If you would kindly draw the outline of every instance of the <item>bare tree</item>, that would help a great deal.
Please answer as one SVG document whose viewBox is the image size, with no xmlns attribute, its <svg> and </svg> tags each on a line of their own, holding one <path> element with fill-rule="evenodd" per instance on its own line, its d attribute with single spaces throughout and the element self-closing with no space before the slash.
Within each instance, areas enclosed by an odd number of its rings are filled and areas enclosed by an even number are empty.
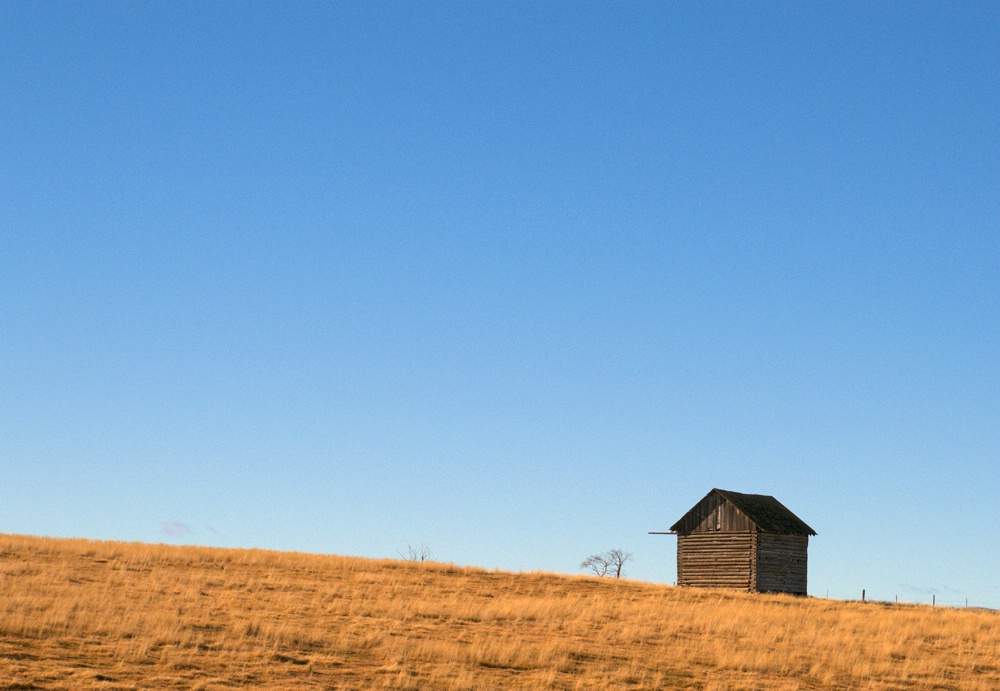
<svg viewBox="0 0 1000 691">
<path fill-rule="evenodd" d="M 596 575 L 602 577 L 610 574 L 616 578 L 621 578 L 624 574 L 624 567 L 627 562 L 633 560 L 633 553 L 616 548 L 603 553 L 592 555 L 588 557 L 581 563 L 580 568 L 591 571 Z"/>
<path fill-rule="evenodd" d="M 399 551 L 397 552 L 404 560 L 412 562 L 423 562 L 428 560 L 431 556 L 431 552 L 429 548 L 425 543 L 420 543 L 417 547 L 408 543 L 407 546 L 406 553 Z"/>
<path fill-rule="evenodd" d="M 608 551 L 606 555 L 609 561 L 609 571 L 611 571 L 615 578 L 621 578 L 624 574 L 624 567 L 627 562 L 633 559 L 633 554 L 616 548 Z"/>
<path fill-rule="evenodd" d="M 588 557 L 581 563 L 580 568 L 591 571 L 596 575 L 602 577 L 606 575 L 610 567 L 610 563 L 607 558 L 606 554 L 596 554 Z"/>
</svg>

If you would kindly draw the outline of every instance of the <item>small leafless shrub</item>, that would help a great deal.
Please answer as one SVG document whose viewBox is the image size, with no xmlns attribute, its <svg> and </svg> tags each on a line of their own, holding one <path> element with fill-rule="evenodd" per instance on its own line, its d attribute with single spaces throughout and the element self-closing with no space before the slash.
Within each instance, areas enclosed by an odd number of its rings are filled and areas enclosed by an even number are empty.
<svg viewBox="0 0 1000 691">
<path fill-rule="evenodd" d="M 411 562 L 424 562 L 430 559 L 431 553 L 430 549 L 425 543 L 421 543 L 417 546 L 408 543 L 405 552 L 399 551 L 398 553 L 403 560 Z"/>
</svg>

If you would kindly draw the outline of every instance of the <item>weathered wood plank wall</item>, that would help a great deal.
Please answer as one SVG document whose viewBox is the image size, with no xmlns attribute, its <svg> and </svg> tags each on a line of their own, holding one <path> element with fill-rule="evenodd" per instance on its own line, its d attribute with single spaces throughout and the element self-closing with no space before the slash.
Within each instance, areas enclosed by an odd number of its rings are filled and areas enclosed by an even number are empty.
<svg viewBox="0 0 1000 691">
<path fill-rule="evenodd" d="M 713 587 L 749 590 L 754 582 L 753 555 L 755 540 L 752 531 L 738 532 L 721 532 L 682 534 L 678 536 L 677 566 L 678 586 Z"/>
<path fill-rule="evenodd" d="M 753 530 L 757 527 L 749 518 L 730 503 L 716 494 L 710 494 L 700 501 L 689 513 L 685 515 L 676 527 L 677 532 L 683 534 L 699 532 L 718 532 L 749 531 Z"/>
<path fill-rule="evenodd" d="M 805 595 L 807 591 L 807 558 L 808 536 L 758 532 L 756 536 L 757 540 L 757 575 L 756 590 L 763 592 L 781 592 Z"/>
<path fill-rule="evenodd" d="M 765 592 L 782 592 L 805 595 L 807 591 L 807 536 L 745 531 L 741 532 L 694 533 L 678 536 L 677 568 L 678 586 L 727 588 Z"/>
</svg>

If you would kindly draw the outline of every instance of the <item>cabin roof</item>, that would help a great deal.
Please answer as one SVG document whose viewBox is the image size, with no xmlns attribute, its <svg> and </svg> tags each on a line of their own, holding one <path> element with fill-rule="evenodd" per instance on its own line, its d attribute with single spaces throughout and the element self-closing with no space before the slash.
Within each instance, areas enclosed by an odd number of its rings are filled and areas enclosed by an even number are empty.
<svg viewBox="0 0 1000 691">
<path fill-rule="evenodd" d="M 766 495 L 740 493 L 715 488 L 707 496 L 715 493 L 732 504 L 749 519 L 762 531 L 789 534 L 817 535 L 815 531 L 772 496 Z M 678 531 L 689 514 L 699 508 L 697 504 L 671 527 L 671 531 Z"/>
</svg>

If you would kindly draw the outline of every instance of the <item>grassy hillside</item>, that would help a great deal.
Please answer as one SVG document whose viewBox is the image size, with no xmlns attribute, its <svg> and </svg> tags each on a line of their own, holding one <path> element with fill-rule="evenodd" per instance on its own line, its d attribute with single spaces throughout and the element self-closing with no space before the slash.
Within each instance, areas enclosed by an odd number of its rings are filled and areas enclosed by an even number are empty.
<svg viewBox="0 0 1000 691">
<path fill-rule="evenodd" d="M 841 602 L 685 589 L 635 582 L 544 574 L 515 574 L 446 565 L 258 551 L 63 540 L 0 535 L 0 689 L 433 688 L 938 689 L 1000 689 L 1000 616 L 993 612 Z"/>
</svg>

